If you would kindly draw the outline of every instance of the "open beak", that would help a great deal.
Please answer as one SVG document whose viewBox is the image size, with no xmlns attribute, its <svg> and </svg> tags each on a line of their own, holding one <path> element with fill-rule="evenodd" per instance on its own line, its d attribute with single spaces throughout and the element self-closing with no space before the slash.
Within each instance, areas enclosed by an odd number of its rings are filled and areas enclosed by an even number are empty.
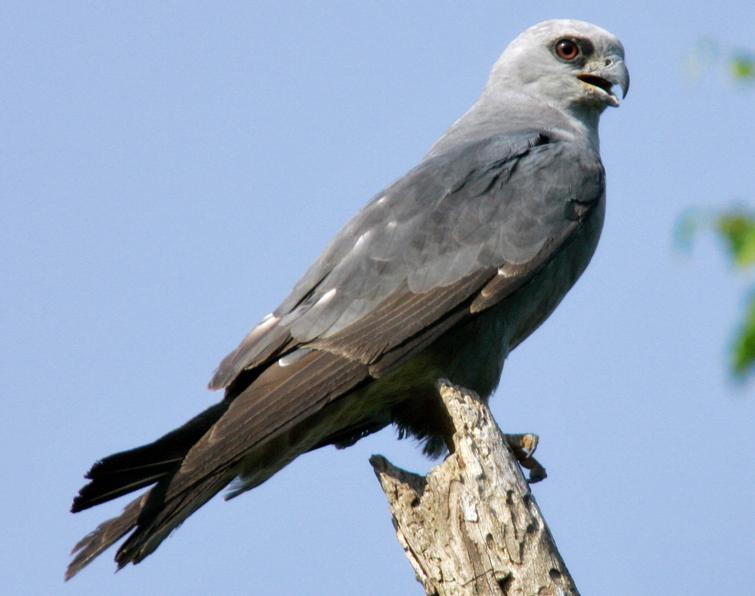
<svg viewBox="0 0 755 596">
<path fill-rule="evenodd" d="M 614 107 L 618 107 L 620 103 L 619 98 L 613 93 L 613 89 L 616 85 L 622 89 L 622 100 L 628 92 L 630 80 L 628 70 L 623 60 L 620 56 L 611 56 L 601 62 L 595 67 L 578 74 L 576 78 L 593 87 L 597 94 L 609 104 Z"/>
</svg>

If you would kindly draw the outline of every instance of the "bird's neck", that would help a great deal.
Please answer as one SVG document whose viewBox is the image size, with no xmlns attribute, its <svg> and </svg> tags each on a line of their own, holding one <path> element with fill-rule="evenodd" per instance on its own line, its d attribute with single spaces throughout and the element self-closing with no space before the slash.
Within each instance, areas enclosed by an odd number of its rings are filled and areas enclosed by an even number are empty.
<svg viewBox="0 0 755 596">
<path fill-rule="evenodd" d="M 566 140 L 587 141 L 597 153 L 599 146 L 598 123 L 600 112 L 593 110 L 564 110 L 541 99 L 522 94 L 494 97 L 485 94 L 459 119 L 451 127 L 431 148 L 426 158 L 436 156 L 461 143 L 471 143 L 501 133 L 528 130 L 541 130 Z"/>
<path fill-rule="evenodd" d="M 590 106 L 585 106 L 577 105 L 569 109 L 565 112 L 570 118 L 574 127 L 578 128 L 583 135 L 588 138 L 595 151 L 599 152 L 600 147 L 599 132 L 599 119 L 602 111 Z"/>
</svg>

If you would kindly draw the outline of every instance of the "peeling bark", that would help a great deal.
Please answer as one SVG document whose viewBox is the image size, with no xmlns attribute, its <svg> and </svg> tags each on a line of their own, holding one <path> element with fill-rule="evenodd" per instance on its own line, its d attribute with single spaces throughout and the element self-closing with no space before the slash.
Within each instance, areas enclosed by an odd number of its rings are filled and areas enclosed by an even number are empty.
<svg viewBox="0 0 755 596">
<path fill-rule="evenodd" d="M 387 497 L 398 539 L 427 594 L 440 596 L 493 595 L 522 596 L 579 595 L 513 453 L 487 407 L 475 394 L 442 380 L 438 385 L 440 394 L 454 425 L 453 452 L 425 478 L 395 467 L 382 456 L 373 456 L 370 461 Z"/>
</svg>

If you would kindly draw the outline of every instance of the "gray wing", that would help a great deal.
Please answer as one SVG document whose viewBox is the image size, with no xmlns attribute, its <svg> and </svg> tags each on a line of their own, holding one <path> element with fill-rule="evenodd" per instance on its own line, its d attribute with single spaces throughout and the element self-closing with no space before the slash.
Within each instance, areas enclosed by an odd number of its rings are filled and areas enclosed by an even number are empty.
<svg viewBox="0 0 755 596">
<path fill-rule="evenodd" d="M 343 228 L 326 251 L 306 273 L 283 303 L 244 339 L 238 348 L 223 360 L 210 383 L 211 388 L 227 387 L 243 370 L 254 369 L 303 347 L 326 350 L 372 366 L 385 354 L 425 330 L 491 283 L 475 301 L 474 312 L 486 308 L 520 285 L 568 239 L 603 191 L 603 169 L 596 152 L 534 130 L 513 134 L 499 134 L 426 160 L 377 196 Z M 507 267 L 507 276 L 495 276 L 501 267 Z"/>
<path fill-rule="evenodd" d="M 250 451 L 281 436 L 324 410 L 325 405 L 395 368 L 458 323 L 495 304 L 526 283 L 573 237 L 603 195 L 603 169 L 595 152 L 536 132 L 516 135 L 498 135 L 425 161 L 368 204 L 341 232 L 276 311 L 249 334 L 239 347 L 222 362 L 210 386 L 228 388 L 229 408 L 186 454 L 179 469 L 127 509 L 123 516 L 102 525 L 76 546 L 79 553 L 69 571 L 71 575 L 127 531 L 136 528 L 115 556 L 119 566 L 144 559 L 179 524 L 242 471 L 238 466 Z M 290 460 L 289 456 L 272 453 L 259 483 Z M 302 446 L 305 451 L 320 441 L 316 438 Z M 281 366 L 268 364 L 282 357 Z"/>
<path fill-rule="evenodd" d="M 295 427 L 359 385 L 390 372 L 455 325 L 502 300 L 524 284 L 571 240 L 603 196 L 605 174 L 595 151 L 536 132 L 529 134 L 495 136 L 425 161 L 375 198 L 345 227 L 273 315 L 256 328 L 222 364 L 212 385 L 230 387 L 232 400 L 227 411 L 187 455 L 166 494 L 170 498 L 187 490 L 197 481 L 233 468 L 250 450 Z M 255 380 L 237 390 L 231 383 L 244 371 L 252 371 Z M 270 359 L 281 358 L 290 361 L 269 367 Z"/>
</svg>

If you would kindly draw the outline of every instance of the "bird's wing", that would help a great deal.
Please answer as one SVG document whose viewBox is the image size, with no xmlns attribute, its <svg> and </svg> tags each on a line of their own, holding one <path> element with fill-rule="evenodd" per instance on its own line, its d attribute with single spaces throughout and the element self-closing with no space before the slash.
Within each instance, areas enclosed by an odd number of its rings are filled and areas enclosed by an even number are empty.
<svg viewBox="0 0 755 596">
<path fill-rule="evenodd" d="M 222 361 L 209 385 L 213 388 L 227 387 L 244 370 L 255 369 L 304 347 L 326 350 L 369 364 L 441 319 L 489 281 L 493 284 L 475 306 L 476 311 L 500 300 L 502 293 L 524 282 L 570 236 L 582 217 L 576 213 L 602 196 L 603 172 L 598 155 L 533 130 L 514 134 L 500 134 L 426 160 L 373 199 L 341 231 L 277 309 L 248 334 L 239 346 Z M 505 279 L 495 274 L 500 267 L 508 267 Z"/>
<path fill-rule="evenodd" d="M 570 240 L 603 194 L 603 168 L 596 153 L 538 132 L 509 135 L 497 135 L 425 161 L 374 199 L 346 226 L 274 314 L 249 334 L 238 349 L 222 362 L 211 386 L 225 387 L 243 372 L 256 369 L 253 381 L 234 395 L 223 415 L 188 452 L 178 470 L 151 490 L 133 532 L 116 556 L 119 565 L 139 561 L 155 549 L 167 534 L 237 474 L 244 456 L 264 444 L 275 445 L 274 439 L 321 412 L 325 406 L 362 384 L 395 368 L 463 319 L 491 306 L 523 285 Z M 101 550 L 97 533 L 81 546 L 84 553 Z M 269 454 L 282 460 L 261 462 L 273 471 L 289 461 L 284 454 Z M 305 451 L 323 437 L 309 437 Z"/>
<path fill-rule="evenodd" d="M 259 377 L 235 398 L 224 415 L 189 453 L 179 476 L 197 464 L 199 471 L 233 464 L 253 447 L 299 422 L 371 377 L 381 376 L 464 318 L 491 306 L 527 282 L 572 237 L 604 192 L 603 169 L 596 152 L 539 134 L 499 135 L 424 162 L 372 201 L 344 229 L 274 314 L 275 323 L 257 337 L 253 333 L 223 362 L 215 378 L 220 387 L 246 368 L 260 366 Z M 299 350 L 300 355 L 284 366 L 261 366 L 259 355 L 280 354 L 282 345 Z"/>
</svg>

